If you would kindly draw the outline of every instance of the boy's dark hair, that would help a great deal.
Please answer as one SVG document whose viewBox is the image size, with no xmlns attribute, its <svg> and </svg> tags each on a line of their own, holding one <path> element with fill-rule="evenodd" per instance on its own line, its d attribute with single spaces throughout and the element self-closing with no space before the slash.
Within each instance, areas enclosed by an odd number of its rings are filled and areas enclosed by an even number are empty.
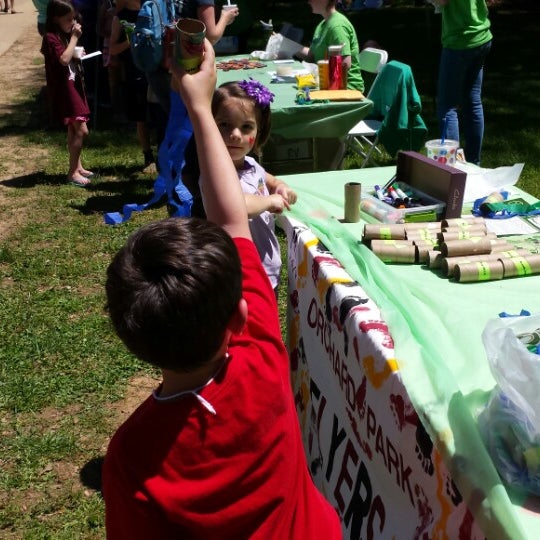
<svg viewBox="0 0 540 540">
<path fill-rule="evenodd" d="M 58 17 L 63 17 L 69 13 L 73 12 L 76 17 L 77 13 L 72 3 L 67 0 L 50 0 L 47 6 L 45 28 L 45 32 L 56 33 L 62 32 L 59 28 L 55 19 Z"/>
<path fill-rule="evenodd" d="M 257 125 L 257 135 L 253 149 L 258 153 L 266 142 L 270 134 L 271 128 L 271 115 L 270 106 L 261 107 L 250 98 L 243 89 L 239 86 L 238 82 L 227 82 L 219 86 L 214 92 L 212 102 L 212 112 L 215 117 L 219 108 L 226 99 L 231 97 L 250 100 L 254 102 Z"/>
<path fill-rule="evenodd" d="M 242 292 L 241 264 L 235 244 L 227 233 L 212 222 L 194 218 L 170 218 L 145 225 L 132 234 L 108 267 L 106 284 L 107 306 L 115 330 L 128 349 L 140 359 L 158 367 L 178 371 L 191 371 L 212 359 L 222 342 L 226 328 L 238 305 Z"/>
</svg>

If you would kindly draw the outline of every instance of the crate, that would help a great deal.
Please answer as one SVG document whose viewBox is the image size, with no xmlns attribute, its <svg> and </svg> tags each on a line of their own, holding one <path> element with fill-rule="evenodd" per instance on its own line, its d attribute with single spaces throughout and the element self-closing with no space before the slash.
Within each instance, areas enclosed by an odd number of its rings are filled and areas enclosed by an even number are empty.
<svg viewBox="0 0 540 540">
<path fill-rule="evenodd" d="M 276 135 L 272 135 L 263 148 L 261 160 L 261 164 L 270 174 L 278 175 L 316 172 L 336 169 L 336 156 L 340 155 L 342 143 L 337 139 L 316 139 L 312 138 L 288 139 Z"/>
</svg>

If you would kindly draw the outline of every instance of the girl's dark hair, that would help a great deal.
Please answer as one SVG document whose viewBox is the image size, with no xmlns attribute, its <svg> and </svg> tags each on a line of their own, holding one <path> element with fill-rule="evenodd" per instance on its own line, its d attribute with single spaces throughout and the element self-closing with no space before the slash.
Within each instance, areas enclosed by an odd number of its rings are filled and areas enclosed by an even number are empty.
<svg viewBox="0 0 540 540">
<path fill-rule="evenodd" d="M 262 107 L 257 104 L 254 99 L 247 95 L 245 91 L 239 86 L 238 82 L 229 82 L 221 85 L 215 90 L 212 101 L 212 112 L 215 117 L 223 102 L 228 98 L 237 98 L 249 100 L 255 104 L 255 113 L 257 124 L 257 135 L 253 150 L 258 153 L 269 137 L 271 128 L 271 117 L 270 106 L 266 106 Z"/>
<path fill-rule="evenodd" d="M 50 0 L 47 6 L 47 12 L 45 26 L 45 32 L 55 33 L 59 33 L 60 29 L 56 21 L 56 18 L 65 16 L 69 13 L 73 13 L 76 14 L 76 11 L 74 7 L 71 2 L 64 0 Z"/>
</svg>

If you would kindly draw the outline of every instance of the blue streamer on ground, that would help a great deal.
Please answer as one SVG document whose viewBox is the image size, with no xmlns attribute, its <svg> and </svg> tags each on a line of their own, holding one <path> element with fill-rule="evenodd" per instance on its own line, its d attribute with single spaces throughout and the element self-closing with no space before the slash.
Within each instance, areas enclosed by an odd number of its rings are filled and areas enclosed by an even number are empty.
<svg viewBox="0 0 540 540">
<path fill-rule="evenodd" d="M 112 212 L 104 214 L 104 222 L 109 225 L 115 225 L 123 223 L 130 219 L 133 212 L 142 211 L 158 202 L 166 195 L 170 206 L 172 208 L 171 215 L 175 217 L 191 217 L 191 209 L 193 202 L 193 196 L 182 182 L 181 173 L 184 163 L 184 152 L 193 131 L 186 108 L 179 95 L 175 92 L 170 92 L 171 106 L 168 122 L 164 139 L 160 146 L 158 155 L 159 171 L 153 187 L 154 194 L 147 203 L 141 204 L 131 203 L 124 205 L 122 212 Z"/>
</svg>

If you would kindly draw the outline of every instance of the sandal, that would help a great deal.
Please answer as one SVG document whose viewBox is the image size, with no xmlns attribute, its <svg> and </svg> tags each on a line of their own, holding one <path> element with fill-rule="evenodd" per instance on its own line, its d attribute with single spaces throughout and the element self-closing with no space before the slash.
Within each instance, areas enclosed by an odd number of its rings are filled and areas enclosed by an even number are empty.
<svg viewBox="0 0 540 540">
<path fill-rule="evenodd" d="M 87 178 L 91 178 L 95 176 L 95 173 L 91 171 L 84 169 L 79 169 L 78 171 L 83 177 Z"/>
<path fill-rule="evenodd" d="M 81 175 L 81 179 L 73 177 L 71 178 L 68 177 L 68 182 L 73 186 L 85 188 L 91 185 L 91 181 Z"/>
</svg>

